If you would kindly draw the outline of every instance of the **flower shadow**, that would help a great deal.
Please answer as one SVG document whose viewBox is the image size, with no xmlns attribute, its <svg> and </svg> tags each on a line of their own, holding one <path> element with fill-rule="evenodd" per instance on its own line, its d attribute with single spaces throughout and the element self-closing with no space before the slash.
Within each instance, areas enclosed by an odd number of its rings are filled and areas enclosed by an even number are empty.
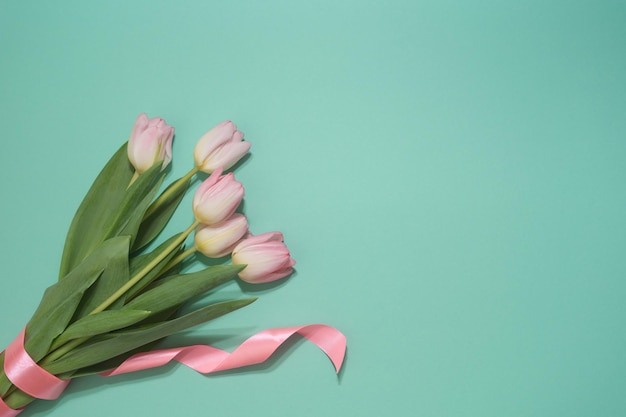
<svg viewBox="0 0 626 417">
<path fill-rule="evenodd" d="M 282 278 L 278 280 L 266 283 L 259 283 L 255 284 L 246 282 L 241 280 L 237 280 L 237 283 L 242 291 L 242 292 L 247 293 L 257 293 L 257 294 L 269 292 L 281 287 L 285 286 L 291 279 L 297 275 L 297 271 L 295 269 L 292 273 L 286 277 Z"/>
</svg>

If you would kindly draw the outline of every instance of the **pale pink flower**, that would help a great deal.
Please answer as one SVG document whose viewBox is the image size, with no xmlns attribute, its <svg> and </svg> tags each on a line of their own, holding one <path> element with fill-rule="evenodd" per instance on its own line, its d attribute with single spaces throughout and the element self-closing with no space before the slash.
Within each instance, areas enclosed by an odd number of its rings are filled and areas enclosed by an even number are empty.
<svg viewBox="0 0 626 417">
<path fill-rule="evenodd" d="M 141 113 L 136 120 L 130 135 L 127 148 L 129 160 L 139 174 L 146 171 L 159 161 L 163 161 L 162 170 L 169 164 L 172 158 L 172 141 L 174 133 L 174 128 L 166 124 L 164 120 L 160 118 L 155 118 L 149 119 L 145 113 Z"/>
<path fill-rule="evenodd" d="M 250 142 L 243 141 L 244 134 L 237 130 L 237 126 L 230 121 L 224 121 L 211 129 L 202 136 L 197 143 L 194 150 L 194 157 L 196 166 L 203 172 L 211 173 L 218 168 L 226 170 L 231 167 L 247 153 L 251 146 Z"/>
<path fill-rule="evenodd" d="M 289 250 L 283 242 L 283 235 L 279 232 L 270 232 L 255 236 L 249 237 L 243 240 L 233 249 L 232 256 L 232 261 L 233 265 L 247 265 L 239 274 L 240 278 L 244 281 L 251 283 L 265 283 L 280 279 L 292 273 L 295 262 L 290 256 Z"/>
<path fill-rule="evenodd" d="M 214 225 L 227 219 L 233 214 L 240 203 L 244 195 L 244 189 L 241 183 L 235 180 L 234 175 L 230 173 L 221 177 L 222 169 L 218 168 L 201 184 L 194 195 L 193 204 L 193 209 L 196 219 L 201 223 L 208 225 Z"/>
<path fill-rule="evenodd" d="M 220 223 L 211 226 L 205 225 L 200 225 L 194 235 L 195 247 L 204 255 L 211 258 L 218 258 L 230 254 L 237 243 L 245 236 L 248 231 L 248 225 L 246 217 L 240 213 L 235 213 L 228 219 Z"/>
</svg>

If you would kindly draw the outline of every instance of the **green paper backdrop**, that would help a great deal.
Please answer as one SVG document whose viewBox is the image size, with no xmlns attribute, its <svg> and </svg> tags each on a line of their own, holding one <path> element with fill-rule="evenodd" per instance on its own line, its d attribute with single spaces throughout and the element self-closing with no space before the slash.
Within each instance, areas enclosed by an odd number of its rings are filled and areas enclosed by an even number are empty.
<svg viewBox="0 0 626 417">
<path fill-rule="evenodd" d="M 313 346 L 298 339 L 267 365 L 206 377 L 178 365 L 110 379 L 91 377 L 75 381 L 56 405 L 40 401 L 23 416 L 243 416 L 616 416 L 626 414 L 625 374 L 626 219 L 626 3 L 618 1 L 252 1 L 5 1 L 0 2 L 0 176 L 1 209 L 0 346 L 7 346 L 31 316 L 45 287 L 55 281 L 65 234 L 75 209 L 105 161 L 126 140 L 137 113 L 162 117 L 177 128 L 171 179 L 191 168 L 194 143 L 201 134 L 223 119 L 233 119 L 253 144 L 250 156 L 235 172 L 246 188 L 245 210 L 254 233 L 281 229 L 298 265 L 294 276 L 271 288 L 253 288 L 234 283 L 222 289 L 225 296 L 244 293 L 262 296 L 256 304 L 169 341 L 166 346 L 205 342 L 229 350 L 260 329 L 320 322 L 335 326 L 347 334 L 349 349 L 344 371 L 337 378 L 328 359 Z M 188 199 L 168 228 L 170 234 L 186 228 L 192 218 Z"/>
</svg>

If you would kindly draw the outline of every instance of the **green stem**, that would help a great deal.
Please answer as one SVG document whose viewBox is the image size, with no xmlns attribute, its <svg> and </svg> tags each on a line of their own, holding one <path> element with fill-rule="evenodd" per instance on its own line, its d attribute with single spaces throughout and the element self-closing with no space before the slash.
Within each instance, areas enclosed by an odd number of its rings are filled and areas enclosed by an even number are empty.
<svg viewBox="0 0 626 417">
<path fill-rule="evenodd" d="M 106 300 L 88 314 L 93 315 L 103 311 L 121 297 L 125 293 L 136 284 L 160 262 L 168 256 L 172 251 L 177 249 L 197 226 L 200 223 L 196 220 L 175 240 L 162 252 L 154 259 L 136 274 L 125 284 Z M 43 366 L 63 356 L 79 345 L 86 341 L 90 337 L 84 337 L 70 341 L 45 357 L 39 364 Z"/>
<path fill-rule="evenodd" d="M 140 174 L 135 170 L 133 175 L 127 187 L 128 188 L 134 183 L 139 176 Z"/>
<path fill-rule="evenodd" d="M 181 187 L 190 180 L 192 176 L 199 172 L 199 168 L 194 166 L 188 173 L 174 182 L 171 187 L 167 188 L 148 208 L 144 216 L 145 219 L 150 216 L 161 205 L 165 202 Z"/>
<path fill-rule="evenodd" d="M 194 229 L 201 223 L 199 221 L 195 220 L 187 229 L 162 252 L 112 295 L 89 314 L 91 315 L 96 314 L 104 310 L 117 300 L 120 297 L 137 283 L 174 250 L 180 246 Z"/>
<path fill-rule="evenodd" d="M 168 262 L 166 266 L 163 268 L 162 272 L 166 272 L 184 260 L 189 256 L 193 254 L 197 251 L 196 247 L 195 246 L 180 254 Z"/>
</svg>

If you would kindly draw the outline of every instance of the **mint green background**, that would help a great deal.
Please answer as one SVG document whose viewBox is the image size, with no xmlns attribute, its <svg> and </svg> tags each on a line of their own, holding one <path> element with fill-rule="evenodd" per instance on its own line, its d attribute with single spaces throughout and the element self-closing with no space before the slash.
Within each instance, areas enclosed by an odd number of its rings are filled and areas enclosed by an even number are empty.
<svg viewBox="0 0 626 417">
<path fill-rule="evenodd" d="M 349 350 L 344 372 L 337 378 L 324 354 L 300 339 L 268 365 L 207 378 L 179 365 L 111 379 L 92 377 L 74 382 L 56 406 L 41 402 L 29 409 L 23 416 L 197 415 L 226 416 L 617 416 L 626 414 L 625 258 L 626 98 L 626 3 L 618 1 L 228 1 L 4 1 L 0 2 L 0 121 L 3 136 L 0 164 L 2 203 L 0 345 L 7 345 L 32 314 L 45 287 L 54 281 L 67 227 L 78 204 L 102 165 L 126 138 L 138 112 L 162 117 L 177 128 L 171 179 L 189 170 L 194 142 L 208 128 L 226 118 L 234 120 L 253 144 L 251 156 L 235 173 L 246 187 L 245 212 L 255 233 L 281 229 L 298 263 L 296 274 L 276 287 L 242 290 L 262 297 L 252 306 L 169 342 L 168 346 L 191 341 L 232 349 L 252 333 L 270 327 L 322 322 L 338 327 L 348 336 Z M 193 216 L 185 205 L 167 230 L 170 234 L 187 226 Z M 240 296 L 240 286 L 232 283 L 221 294 Z"/>
</svg>

